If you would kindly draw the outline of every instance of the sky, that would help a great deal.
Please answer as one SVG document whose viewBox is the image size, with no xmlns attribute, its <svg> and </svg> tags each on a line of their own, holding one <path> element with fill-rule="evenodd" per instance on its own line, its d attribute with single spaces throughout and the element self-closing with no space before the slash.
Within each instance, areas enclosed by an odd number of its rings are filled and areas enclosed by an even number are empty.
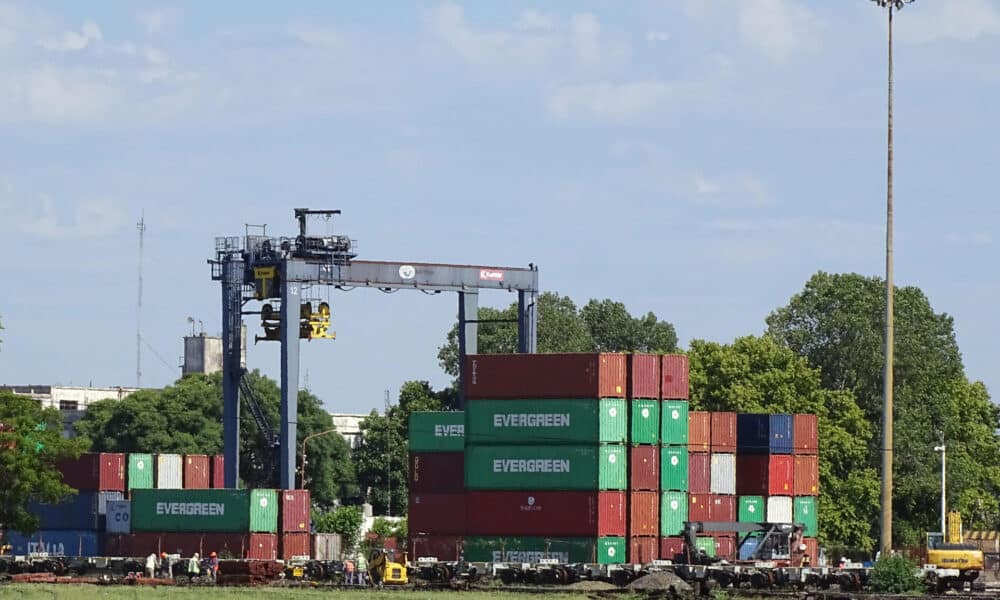
<svg viewBox="0 0 1000 600">
<path fill-rule="evenodd" d="M 0 268 L 4 292 L 0 297 L 0 384 L 136 386 L 139 218 L 144 215 L 141 385 L 156 388 L 176 381 L 189 317 L 211 335 L 221 331 L 221 293 L 208 268 L 216 236 L 242 236 L 247 224 L 265 224 L 272 235 L 294 234 L 293 207 L 340 208 L 342 216 L 314 226 L 355 238 L 360 259 L 539 267 L 541 287 L 584 302 L 607 297 L 675 324 L 682 347 L 695 338 L 724 342 L 765 331 L 765 316 L 788 301 L 817 270 L 884 276 L 886 165 L 886 13 L 868 0 L 668 0 L 628 2 L 177 2 L 0 2 L 0 223 L 9 255 Z M 897 284 L 920 287 L 938 312 L 951 314 L 968 374 L 998 393 L 1000 325 L 995 308 L 1000 291 L 997 144 L 1000 134 L 1000 0 L 921 0 L 904 8 L 895 20 L 895 276 Z M 408 379 L 448 384 L 435 355 L 457 313 L 457 294 L 316 291 L 331 302 L 337 340 L 302 342 L 302 380 L 334 412 L 369 412 Z M 250 342 L 249 366 L 278 378 L 278 345 Z M 517 297 L 498 291 L 481 295 L 481 305 L 504 306 Z M 247 317 L 251 336 L 262 333 L 256 319 Z"/>
</svg>

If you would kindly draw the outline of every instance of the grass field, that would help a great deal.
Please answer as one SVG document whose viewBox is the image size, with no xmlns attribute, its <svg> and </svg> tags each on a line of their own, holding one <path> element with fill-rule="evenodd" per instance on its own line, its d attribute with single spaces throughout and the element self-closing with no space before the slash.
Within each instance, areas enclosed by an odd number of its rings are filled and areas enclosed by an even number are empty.
<svg viewBox="0 0 1000 600">
<path fill-rule="evenodd" d="M 232 600 L 250 598 L 265 600 L 304 600 L 334 597 L 338 600 L 538 600 L 542 595 L 498 592 L 430 592 L 404 591 L 378 592 L 367 590 L 356 591 L 265 588 L 241 588 L 211 587 L 207 588 L 107 586 L 73 585 L 12 584 L 0 586 L 0 600 L 196 600 L 207 599 Z M 589 597 L 584 593 L 578 594 L 557 593 L 552 595 L 562 600 L 585 600 Z"/>
</svg>

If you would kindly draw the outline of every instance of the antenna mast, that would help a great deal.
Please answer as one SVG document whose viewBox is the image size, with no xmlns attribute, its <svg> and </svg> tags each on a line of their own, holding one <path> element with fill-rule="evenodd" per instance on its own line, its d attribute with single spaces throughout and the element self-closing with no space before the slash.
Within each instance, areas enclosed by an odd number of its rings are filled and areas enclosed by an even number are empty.
<svg viewBox="0 0 1000 600">
<path fill-rule="evenodd" d="M 141 325 L 142 300 L 143 284 L 143 273 L 142 269 L 143 265 L 144 233 L 146 228 L 144 221 L 144 209 L 137 225 L 139 236 L 138 278 L 137 320 L 136 341 L 136 388 L 141 387 Z"/>
</svg>

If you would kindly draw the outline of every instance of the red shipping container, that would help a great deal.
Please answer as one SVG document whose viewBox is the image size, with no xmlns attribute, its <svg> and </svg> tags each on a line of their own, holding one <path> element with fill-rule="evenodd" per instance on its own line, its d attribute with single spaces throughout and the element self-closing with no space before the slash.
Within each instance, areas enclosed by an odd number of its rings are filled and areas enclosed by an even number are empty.
<svg viewBox="0 0 1000 600">
<path fill-rule="evenodd" d="M 248 546 L 246 558 L 253 560 L 277 560 L 278 554 L 278 537 L 276 534 L 262 533 L 251 533 L 248 537 Z"/>
<path fill-rule="evenodd" d="M 808 414 L 796 414 L 794 417 L 793 448 L 795 454 L 818 454 L 818 419 L 816 415 Z"/>
<path fill-rule="evenodd" d="M 422 494 L 411 494 L 409 498 L 408 528 L 415 533 L 422 534 L 463 534 L 465 530 L 466 512 L 466 494 Z"/>
<path fill-rule="evenodd" d="M 791 496 L 794 492 L 794 461 L 792 455 L 769 455 L 769 477 L 768 494 L 774 496 Z"/>
<path fill-rule="evenodd" d="M 814 567 L 818 566 L 819 555 L 818 540 L 815 538 L 803 538 L 803 542 L 806 546 L 805 555 L 809 557 L 809 566 Z"/>
<path fill-rule="evenodd" d="M 467 400 L 478 399 L 611 398 L 625 398 L 627 383 L 626 355 L 613 353 L 578 353 L 573 354 L 518 354 L 468 355 L 465 362 L 466 370 L 465 392 Z"/>
<path fill-rule="evenodd" d="M 309 490 L 286 490 L 282 492 L 281 515 L 281 531 L 287 533 L 310 533 L 310 516 L 311 499 Z"/>
<path fill-rule="evenodd" d="M 311 535 L 306 531 L 305 533 L 283 533 L 281 540 L 281 559 L 287 561 L 291 560 L 295 557 L 306 556 L 311 557 Z"/>
<path fill-rule="evenodd" d="M 480 535 L 511 536 L 562 536 L 571 537 L 626 536 L 627 496 L 625 492 L 525 491 L 470 491 L 465 494 L 465 531 Z M 417 529 L 417 521 L 411 508 L 408 526 L 415 533 L 448 533 L 441 529 Z"/>
<path fill-rule="evenodd" d="M 686 543 L 684 538 L 680 537 L 664 537 L 660 539 L 660 559 L 673 561 L 676 563 L 684 563 L 688 561 Z"/>
<path fill-rule="evenodd" d="M 711 418 L 710 413 L 702 411 L 692 411 L 688 413 L 688 449 L 692 452 L 709 452 L 711 449 Z"/>
<path fill-rule="evenodd" d="M 661 394 L 663 399 L 689 399 L 689 363 L 687 355 L 664 355 L 661 359 Z"/>
<path fill-rule="evenodd" d="M 660 446 L 633 446 L 630 450 L 630 468 L 629 489 L 635 491 L 648 490 L 655 491 L 659 489 L 660 477 L 659 462 Z"/>
<path fill-rule="evenodd" d="M 628 374 L 627 389 L 629 398 L 660 399 L 660 389 L 661 385 L 660 374 L 660 356 L 651 354 L 628 354 Z"/>
<path fill-rule="evenodd" d="M 749 455 L 737 454 L 736 461 L 736 495 L 769 496 L 769 480 L 770 464 L 769 455 Z"/>
<path fill-rule="evenodd" d="M 735 522 L 737 519 L 737 497 L 724 495 L 711 495 L 709 498 L 709 520 L 715 522 Z"/>
<path fill-rule="evenodd" d="M 221 556 L 245 557 L 247 547 L 247 538 L 245 534 L 233 533 L 133 533 L 135 534 L 108 535 L 105 539 L 105 555 L 117 557 L 144 558 L 150 554 L 163 552 L 178 553 L 186 557 L 198 552 L 202 557 L 207 557 L 213 550 Z"/>
<path fill-rule="evenodd" d="M 711 412 L 711 451 L 722 453 L 735 453 L 737 446 L 736 442 L 737 438 L 736 431 L 736 413 L 732 412 Z"/>
<path fill-rule="evenodd" d="M 211 462 L 211 484 L 212 488 L 219 489 L 225 488 L 224 457 L 224 455 L 213 455 Z"/>
<path fill-rule="evenodd" d="M 464 489 L 464 452 L 442 452 L 438 453 L 409 453 L 409 488 L 410 492 L 433 493 L 462 493 Z"/>
<path fill-rule="evenodd" d="M 125 491 L 125 455 L 118 453 L 85 453 L 76 458 L 62 461 L 57 465 L 63 476 L 63 482 L 78 491 Z"/>
<path fill-rule="evenodd" d="M 184 489 L 205 489 L 209 488 L 211 482 L 210 469 L 210 458 L 206 455 L 185 455 L 184 459 L 183 482 Z"/>
<path fill-rule="evenodd" d="M 435 558 L 441 562 L 458 561 L 463 549 L 463 538 L 459 536 L 413 536 L 409 539 L 407 551 L 411 560 L 416 560 L 420 558 Z"/>
<path fill-rule="evenodd" d="M 659 538 L 655 536 L 647 536 L 645 537 L 633 537 L 629 538 L 629 553 L 627 559 L 629 563 L 638 564 L 648 564 L 659 558 Z"/>
<path fill-rule="evenodd" d="M 689 494 L 688 521 L 710 521 L 710 494 L 693 494 Z"/>
<path fill-rule="evenodd" d="M 736 536 L 726 533 L 711 535 L 715 542 L 716 557 L 732 562 L 737 560 L 737 541 Z"/>
<path fill-rule="evenodd" d="M 629 529 L 628 536 L 632 538 L 640 537 L 655 536 L 659 535 L 659 515 L 660 509 L 658 492 L 639 491 L 630 493 L 629 520 Z"/>
<path fill-rule="evenodd" d="M 688 492 L 692 494 L 709 494 L 711 491 L 711 459 L 709 453 L 701 452 L 691 452 L 688 457 Z"/>
<path fill-rule="evenodd" d="M 817 455 L 796 455 L 794 458 L 794 468 L 793 487 L 795 496 L 817 496 L 819 484 L 819 464 Z"/>
</svg>

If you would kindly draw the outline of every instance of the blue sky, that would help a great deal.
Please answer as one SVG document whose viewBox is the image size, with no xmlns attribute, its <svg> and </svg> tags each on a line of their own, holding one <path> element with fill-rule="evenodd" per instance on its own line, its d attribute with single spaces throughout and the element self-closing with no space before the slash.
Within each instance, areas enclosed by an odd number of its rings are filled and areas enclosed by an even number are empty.
<svg viewBox="0 0 1000 600">
<path fill-rule="evenodd" d="M 220 330 L 220 290 L 208 272 L 215 236 L 242 234 L 245 223 L 264 224 L 277 236 L 293 233 L 292 207 L 341 208 L 336 230 L 358 239 L 360 258 L 521 266 L 538 263 L 542 286 L 583 302 L 592 297 L 621 299 L 633 313 L 651 311 L 675 324 L 683 346 L 693 337 L 721 341 L 763 332 L 765 315 L 786 303 L 816 270 L 884 274 L 885 138 L 885 13 L 866 0 L 815 2 L 784 0 L 687 0 L 636 2 L 464 3 L 22 3 L 0 0 L 0 211 L 8 256 L 0 270 L 6 283 L 1 305 L 0 383 L 135 385 L 137 220 L 146 211 L 143 386 L 163 386 L 175 380 L 189 315 L 214 334 Z M 937 311 L 952 314 L 967 371 L 995 391 L 1000 385 L 996 339 L 1000 339 L 997 182 L 1000 2 L 996 0 L 922 0 L 904 9 L 896 21 L 896 280 L 923 288 Z M 456 297 L 357 290 L 330 294 L 337 341 L 303 343 L 302 374 L 331 411 L 368 411 L 410 378 L 446 384 L 435 354 L 456 314 Z M 277 377 L 277 346 L 251 345 L 249 365 Z M 483 294 L 484 305 L 506 305 L 512 295 Z"/>
</svg>

